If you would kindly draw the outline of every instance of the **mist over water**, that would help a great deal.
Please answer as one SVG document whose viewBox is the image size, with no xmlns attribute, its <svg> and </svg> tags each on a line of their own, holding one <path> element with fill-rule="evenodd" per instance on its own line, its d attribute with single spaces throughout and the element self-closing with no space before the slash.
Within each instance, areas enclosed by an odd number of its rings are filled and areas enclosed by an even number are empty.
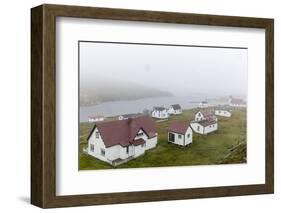
<svg viewBox="0 0 281 213">
<path fill-rule="evenodd" d="M 86 121 L 89 115 L 115 116 L 115 115 L 141 112 L 145 109 L 151 109 L 155 106 L 168 106 L 172 104 L 180 104 L 184 108 L 192 108 L 198 105 L 199 101 L 222 97 L 234 96 L 246 98 L 247 94 L 247 49 L 217 48 L 178 46 L 123 44 L 88 42 L 80 42 L 80 66 L 79 70 L 80 84 L 80 121 Z"/>
</svg>

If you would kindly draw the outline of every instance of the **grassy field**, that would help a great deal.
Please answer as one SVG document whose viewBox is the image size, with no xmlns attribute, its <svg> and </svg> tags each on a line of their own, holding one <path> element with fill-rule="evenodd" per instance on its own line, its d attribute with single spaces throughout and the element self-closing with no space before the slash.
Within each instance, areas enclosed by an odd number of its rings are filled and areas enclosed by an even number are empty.
<svg viewBox="0 0 281 213">
<path fill-rule="evenodd" d="M 87 137 L 93 125 L 88 123 L 80 123 L 80 170 L 104 169 L 127 168 L 159 167 L 176 166 L 199 165 L 224 164 L 246 163 L 246 109 L 235 109 L 231 118 L 226 118 L 218 117 L 219 130 L 206 136 L 193 133 L 193 143 L 189 146 L 185 148 L 167 142 L 167 128 L 172 121 L 183 121 L 192 120 L 197 109 L 187 110 L 181 115 L 170 117 L 167 121 L 157 122 L 158 142 L 157 147 L 151 150 L 146 151 L 145 154 L 124 164 L 114 167 L 102 161 L 83 153 L 82 149 L 87 146 Z"/>
</svg>

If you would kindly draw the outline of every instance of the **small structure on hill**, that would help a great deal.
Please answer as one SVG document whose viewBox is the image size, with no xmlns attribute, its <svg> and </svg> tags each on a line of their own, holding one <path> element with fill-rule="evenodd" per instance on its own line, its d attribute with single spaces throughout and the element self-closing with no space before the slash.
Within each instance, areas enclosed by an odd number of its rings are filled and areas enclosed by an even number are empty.
<svg viewBox="0 0 281 213">
<path fill-rule="evenodd" d="M 185 122 L 173 122 L 168 128 L 168 142 L 182 146 L 186 146 L 192 143 L 193 133 L 189 123 Z"/>
</svg>

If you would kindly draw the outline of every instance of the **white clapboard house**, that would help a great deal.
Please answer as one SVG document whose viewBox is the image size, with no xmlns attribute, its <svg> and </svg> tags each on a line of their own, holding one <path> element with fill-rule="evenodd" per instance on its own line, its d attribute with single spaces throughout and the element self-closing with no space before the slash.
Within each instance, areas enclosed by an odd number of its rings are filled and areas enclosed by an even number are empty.
<svg viewBox="0 0 281 213">
<path fill-rule="evenodd" d="M 215 115 L 211 110 L 206 109 L 202 109 L 198 111 L 197 112 L 195 115 L 195 121 L 210 120 L 216 120 L 217 122 L 217 117 Z"/>
<path fill-rule="evenodd" d="M 168 109 L 168 113 L 173 115 L 182 114 L 182 109 L 180 105 L 178 104 L 173 104 L 175 105 L 171 105 Z"/>
<path fill-rule="evenodd" d="M 169 117 L 169 115 L 168 110 L 164 107 L 154 107 L 151 114 L 153 118 L 164 119 Z"/>
<path fill-rule="evenodd" d="M 90 123 L 104 121 L 104 117 L 102 116 L 88 116 L 88 122 Z"/>
<path fill-rule="evenodd" d="M 173 122 L 168 128 L 168 142 L 182 146 L 186 146 L 192 143 L 193 132 L 188 122 Z"/>
<path fill-rule="evenodd" d="M 218 107 L 216 108 L 215 109 L 215 115 L 218 116 L 230 118 L 232 115 L 232 110 L 230 108 L 222 107 Z"/>
<path fill-rule="evenodd" d="M 146 150 L 156 147 L 157 143 L 157 135 L 155 123 L 151 117 L 147 116 L 141 116 L 143 117 L 132 118 L 99 123 L 95 124 L 88 137 L 88 154 L 97 158 L 114 166 L 121 164 L 137 157 L 145 153 Z"/>
<path fill-rule="evenodd" d="M 201 108 L 208 108 L 208 106 L 209 106 L 207 101 L 204 101 L 200 102 L 198 107 Z"/>
<path fill-rule="evenodd" d="M 229 100 L 229 105 L 232 107 L 246 107 L 246 101 L 245 101 L 242 99 L 230 97 Z"/>
<path fill-rule="evenodd" d="M 194 132 L 205 135 L 215 131 L 218 130 L 218 124 L 216 120 L 202 120 L 200 121 L 194 121 L 190 123 L 190 125 L 192 128 Z"/>
</svg>

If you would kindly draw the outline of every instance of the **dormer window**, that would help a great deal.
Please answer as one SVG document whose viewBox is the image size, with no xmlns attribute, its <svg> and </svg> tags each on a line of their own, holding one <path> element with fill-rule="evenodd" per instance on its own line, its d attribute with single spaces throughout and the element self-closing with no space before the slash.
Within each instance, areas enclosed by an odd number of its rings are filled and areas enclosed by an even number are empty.
<svg viewBox="0 0 281 213">
<path fill-rule="evenodd" d="M 143 136 L 144 133 L 143 132 L 139 132 L 138 134 L 137 132 L 137 137 Z"/>
</svg>

